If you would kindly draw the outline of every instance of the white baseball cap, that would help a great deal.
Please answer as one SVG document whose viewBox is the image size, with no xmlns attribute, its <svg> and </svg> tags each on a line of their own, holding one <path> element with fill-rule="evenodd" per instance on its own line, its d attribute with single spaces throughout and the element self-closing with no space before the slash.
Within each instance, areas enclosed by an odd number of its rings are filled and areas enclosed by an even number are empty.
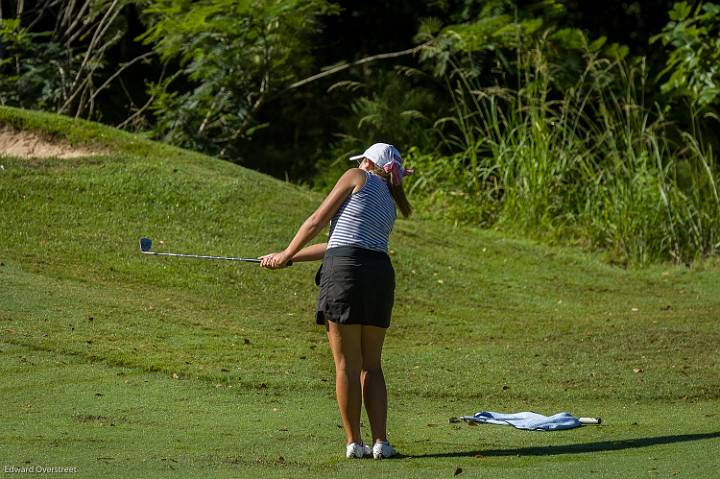
<svg viewBox="0 0 720 479">
<path fill-rule="evenodd" d="M 366 158 L 372 162 L 378 167 L 383 169 L 388 172 L 393 171 L 396 184 L 401 183 L 403 177 L 412 174 L 413 170 L 407 170 L 403 168 L 403 160 L 398 150 L 392 145 L 385 143 L 375 143 L 368 148 L 360 155 L 351 156 L 349 160 L 357 161 Z"/>
<path fill-rule="evenodd" d="M 386 143 L 375 143 L 365 150 L 364 154 L 352 156 L 348 159 L 357 161 L 366 158 L 372 161 L 377 166 L 382 168 L 387 164 L 395 160 L 402 164 L 403 161 L 399 152 L 394 146 Z"/>
</svg>

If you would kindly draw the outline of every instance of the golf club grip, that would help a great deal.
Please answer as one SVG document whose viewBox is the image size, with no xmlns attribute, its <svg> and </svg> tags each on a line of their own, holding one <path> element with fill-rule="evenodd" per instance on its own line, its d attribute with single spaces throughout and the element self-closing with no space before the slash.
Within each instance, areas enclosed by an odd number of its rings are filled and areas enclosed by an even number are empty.
<svg viewBox="0 0 720 479">
<path fill-rule="evenodd" d="M 285 264 L 286 267 L 288 267 L 292 266 L 292 260 L 291 260 L 286 263 Z M 256 262 L 258 263 L 261 261 L 259 260 Z"/>
<path fill-rule="evenodd" d="M 293 265 L 293 261 L 292 260 L 288 260 L 288 261 L 285 265 L 285 267 L 291 267 Z"/>
</svg>

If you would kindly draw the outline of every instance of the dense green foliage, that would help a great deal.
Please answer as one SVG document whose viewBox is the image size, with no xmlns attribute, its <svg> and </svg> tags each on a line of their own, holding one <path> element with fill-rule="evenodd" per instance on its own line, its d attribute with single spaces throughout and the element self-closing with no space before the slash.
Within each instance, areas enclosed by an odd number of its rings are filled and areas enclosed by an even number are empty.
<svg viewBox="0 0 720 479">
<path fill-rule="evenodd" d="M 720 245 L 720 203 L 718 199 L 720 81 L 718 77 L 720 6 L 712 2 L 581 2 L 549 0 L 334 2 L 327 0 L 124 0 L 12 2 L 0 27 L 0 103 L 56 111 L 118 124 L 174 144 L 209 153 L 277 176 L 327 189 L 347 164 L 345 158 L 375 141 L 392 142 L 408 155 L 418 172 L 410 184 L 420 217 L 439 218 L 604 249 L 613 262 L 643 264 L 658 260 L 689 262 L 716 254 Z"/>
<path fill-rule="evenodd" d="M 155 99 L 152 106 L 157 116 L 156 133 L 170 143 L 230 158 L 238 157 L 240 151 L 237 145 L 252 136 L 253 131 L 263 126 L 258 124 L 257 115 L 271 96 L 275 95 L 302 72 L 308 72 L 309 57 L 302 54 L 310 47 L 309 36 L 317 27 L 317 17 L 333 12 L 326 0 L 284 0 L 269 2 L 226 0 L 184 1 L 165 0 L 153 2 L 144 12 L 150 26 L 143 38 L 146 43 L 152 45 L 164 62 L 175 61 L 180 65 L 177 72 L 160 84 L 150 85 L 150 91 Z"/>
<path fill-rule="evenodd" d="M 670 14 L 670 21 L 659 36 L 653 37 L 653 41 L 661 40 L 663 45 L 672 47 L 666 62 L 667 66 L 662 72 L 669 74 L 669 78 L 662 86 L 663 92 L 671 92 L 701 106 L 716 105 L 720 94 L 720 73 L 717 68 L 720 63 L 720 5 L 710 3 L 702 5 L 702 14 L 692 15 L 690 6 L 686 2 L 676 3 Z"/>
<path fill-rule="evenodd" d="M 5 20 L 0 23 L 0 44 L 3 50 L 3 54 L 0 58 L 0 69 L 3 73 L 0 77 L 0 91 L 2 91 L 2 103 L 30 108 L 56 110 L 60 107 L 62 86 L 56 84 L 58 80 L 56 73 L 58 66 L 52 63 L 63 54 L 62 48 L 56 43 L 38 41 L 38 37 L 43 38 L 42 34 L 33 33 L 21 28 L 19 20 Z"/>
<path fill-rule="evenodd" d="M 25 11 L 23 7 L 31 7 L 34 3 L 17 2 L 17 19 L 0 18 L 0 103 L 36 109 L 43 109 L 83 117 L 95 118 L 117 106 L 117 100 L 111 100 L 102 94 L 127 67 L 127 63 L 118 63 L 111 53 L 128 34 L 127 19 L 120 14 L 133 0 L 93 0 L 85 2 L 60 2 L 60 9 L 56 12 L 52 11 L 57 2 L 37 2 L 36 10 Z M 129 63 L 134 63 L 147 57 L 143 55 Z M 106 103 L 98 108 L 100 102 Z"/>
<path fill-rule="evenodd" d="M 489 226 L 498 225 L 528 234 L 563 240 L 573 238 L 607 250 L 611 261 L 644 263 L 665 257 L 684 262 L 715 254 L 720 248 L 720 164 L 710 144 L 703 141 L 702 115 L 708 113 L 690 105 L 691 129 L 668 122 L 667 111 L 650 103 L 652 82 L 643 58 L 627 58 L 627 49 L 598 40 L 591 42 L 580 31 L 564 29 L 532 19 L 512 21 L 505 12 L 486 12 L 476 24 L 446 27 L 435 36 L 434 43 L 444 45 L 428 55 L 440 57 L 438 64 L 447 75 L 453 102 L 452 114 L 434 124 L 448 150 L 456 153 L 439 160 L 435 153 L 414 156 L 420 178 L 414 185 L 429 208 L 441 203 L 460 219 Z M 497 61 L 502 74 L 517 79 L 517 87 L 488 83 L 482 71 L 490 61 Z"/>
<path fill-rule="evenodd" d="M 78 467 L 77 477 L 407 478 L 468 477 L 712 477 L 717 468 L 717 413 L 720 400 L 720 270 L 710 262 L 698 267 L 663 265 L 632 271 L 612 267 L 574 249 L 546 246 L 475 228 L 415 219 L 399 220 L 390 241 L 397 278 L 397 298 L 384 352 L 384 367 L 389 389 L 389 435 L 404 458 L 385 461 L 347 461 L 333 386 L 333 363 L 323 329 L 313 323 L 315 264 L 301 263 L 280 271 L 261 270 L 256 265 L 144 256 L 138 252 L 138 237 L 152 235 L 157 250 L 242 255 L 261 254 L 285 245 L 322 195 L 201 154 L 150 141 L 91 122 L 0 107 L 0 123 L 74 144 L 101 149 L 107 154 L 70 159 L 2 157 L 0 172 L 0 352 L 2 448 L 3 466 Z M 481 410 L 557 412 L 602 416 L 605 425 L 551 433 L 530 433 L 497 426 L 473 427 L 447 424 L 447 418 Z"/>
</svg>

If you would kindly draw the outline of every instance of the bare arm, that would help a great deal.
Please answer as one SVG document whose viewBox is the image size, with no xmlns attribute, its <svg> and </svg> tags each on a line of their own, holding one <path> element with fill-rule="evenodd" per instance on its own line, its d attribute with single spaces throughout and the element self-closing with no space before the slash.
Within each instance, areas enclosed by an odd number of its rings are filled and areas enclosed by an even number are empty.
<svg viewBox="0 0 720 479">
<path fill-rule="evenodd" d="M 317 209 L 303 223 L 290 243 L 283 252 L 269 254 L 261 257 L 261 266 L 273 269 L 281 268 L 297 254 L 301 252 L 302 248 L 320 232 L 330 221 L 333 216 L 349 195 L 364 185 L 366 173 L 358 168 L 354 168 L 347 171 L 338 181 L 332 190 Z M 309 252 L 314 255 L 319 251 L 314 249 Z"/>
<path fill-rule="evenodd" d="M 323 258 L 327 248 L 327 243 L 318 243 L 304 248 L 297 253 L 292 257 L 292 262 L 312 261 L 319 260 Z"/>
</svg>

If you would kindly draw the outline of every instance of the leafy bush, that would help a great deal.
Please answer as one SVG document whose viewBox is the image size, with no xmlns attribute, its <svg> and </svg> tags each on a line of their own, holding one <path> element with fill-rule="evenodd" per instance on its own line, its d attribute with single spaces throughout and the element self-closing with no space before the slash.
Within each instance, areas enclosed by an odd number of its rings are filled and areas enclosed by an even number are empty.
<svg viewBox="0 0 720 479">
<path fill-rule="evenodd" d="M 720 31 L 720 5 L 709 3 L 702 4 L 702 14 L 692 15 L 691 7 L 685 2 L 675 3 L 670 13 L 670 21 L 659 35 L 652 38 L 652 42 L 660 42 L 670 50 L 665 69 L 661 72 L 661 76 L 670 75 L 661 87 L 663 92 L 669 92 L 676 96 L 686 98 L 698 106 L 717 105 L 720 100 Z"/>
<path fill-rule="evenodd" d="M 45 110 L 87 118 L 100 118 L 102 109 L 97 106 L 100 93 L 107 89 L 124 69 L 145 56 L 123 64 L 115 64 L 109 58 L 109 52 L 127 34 L 127 26 L 121 14 L 135 0 L 86 0 L 79 2 L 39 2 L 23 16 L 22 2 L 18 2 L 18 13 L 30 26 L 23 25 L 20 19 L 1 19 L 0 24 L 0 103 L 19 107 Z M 36 25 L 46 26 L 55 23 L 55 30 L 35 31 Z"/>
<path fill-rule="evenodd" d="M 257 121 L 257 114 L 271 97 L 278 94 L 308 68 L 311 57 L 305 53 L 310 47 L 308 40 L 317 27 L 317 17 L 335 11 L 326 0 L 275 0 L 268 2 L 252 0 L 206 0 L 198 1 L 156 0 L 144 11 L 149 27 L 143 38 L 146 43 L 151 44 L 164 61 L 175 66 L 170 70 L 176 72 L 166 80 L 151 86 L 150 91 L 154 98 L 153 109 L 157 119 L 155 130 L 160 137 L 174 144 L 227 157 L 236 157 L 240 154 L 239 143 L 250 138 L 255 130 L 265 126 Z"/>
<path fill-rule="evenodd" d="M 49 33 L 32 33 L 21 26 L 19 20 L 7 19 L 0 22 L 0 104 L 16 106 L 29 109 L 43 109 L 57 111 L 63 104 L 67 86 L 67 77 L 72 74 L 72 70 L 65 60 L 65 51 L 59 43 L 47 40 Z"/>
</svg>

